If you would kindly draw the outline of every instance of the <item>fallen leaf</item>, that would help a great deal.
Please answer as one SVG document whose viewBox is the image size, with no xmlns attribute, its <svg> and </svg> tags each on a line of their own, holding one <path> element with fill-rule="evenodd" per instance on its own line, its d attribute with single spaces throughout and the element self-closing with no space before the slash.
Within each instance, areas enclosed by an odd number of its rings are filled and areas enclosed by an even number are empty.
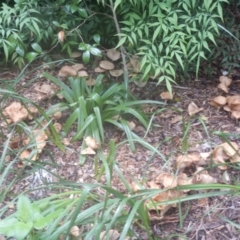
<svg viewBox="0 0 240 240">
<path fill-rule="evenodd" d="M 193 164 L 197 164 L 200 160 L 201 159 L 199 154 L 189 154 L 185 155 L 179 155 L 176 159 L 176 165 L 177 169 L 181 170 L 192 165 Z"/>
<path fill-rule="evenodd" d="M 161 184 L 164 188 L 172 188 L 176 187 L 178 182 L 177 177 L 173 175 L 170 173 L 162 173 L 156 178 L 156 182 Z"/>
</svg>

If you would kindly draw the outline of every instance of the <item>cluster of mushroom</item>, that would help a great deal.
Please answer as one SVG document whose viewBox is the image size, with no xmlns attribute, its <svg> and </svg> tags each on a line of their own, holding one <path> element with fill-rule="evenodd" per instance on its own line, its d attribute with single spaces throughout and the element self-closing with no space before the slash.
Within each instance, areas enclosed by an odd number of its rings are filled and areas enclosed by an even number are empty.
<svg viewBox="0 0 240 240">
<path fill-rule="evenodd" d="M 84 69 L 84 65 L 82 64 L 73 64 L 75 65 L 67 66 L 63 66 L 60 70 L 58 74 L 59 77 L 64 77 L 62 78 L 69 77 L 89 77 L 89 75 Z M 102 60 L 101 62 L 100 60 L 98 67 L 97 67 L 93 70 L 97 73 L 102 73 L 108 71 L 109 71 L 110 75 L 114 77 L 118 77 L 122 75 L 123 74 L 123 70 L 121 69 L 115 69 L 115 67 L 113 63 L 107 60 Z M 111 49 L 107 51 L 107 57 L 112 61 L 116 61 L 120 59 L 120 52 L 114 49 Z M 93 85 L 95 82 L 93 79 L 89 85 Z"/>
<path fill-rule="evenodd" d="M 222 96 L 218 96 L 214 98 L 210 101 L 210 105 L 215 107 L 219 109 L 222 108 L 226 111 L 231 113 L 231 117 L 237 119 L 237 120 L 240 119 L 240 97 L 239 95 L 235 95 L 233 96 L 225 96 L 227 97 Z M 230 85 L 232 80 L 229 78 L 225 76 L 221 76 L 220 79 L 220 83 L 217 88 L 226 93 L 228 93 L 228 88 Z"/>
</svg>

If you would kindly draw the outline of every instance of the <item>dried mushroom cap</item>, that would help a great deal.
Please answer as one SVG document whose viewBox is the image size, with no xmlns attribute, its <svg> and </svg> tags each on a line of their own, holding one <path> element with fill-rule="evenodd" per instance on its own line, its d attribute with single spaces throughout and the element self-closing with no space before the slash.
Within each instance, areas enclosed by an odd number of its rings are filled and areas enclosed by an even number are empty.
<svg viewBox="0 0 240 240">
<path fill-rule="evenodd" d="M 78 77 L 88 77 L 89 76 L 87 72 L 85 71 L 79 71 L 78 73 Z"/>
<path fill-rule="evenodd" d="M 227 104 L 227 100 L 226 97 L 220 96 L 216 96 L 218 97 L 213 98 L 210 103 L 211 106 L 217 107 L 221 107 L 226 105 Z"/>
<path fill-rule="evenodd" d="M 114 64 L 108 61 L 102 60 L 104 61 L 100 61 L 99 65 L 102 69 L 109 70 L 113 70 L 114 68 Z"/>
<path fill-rule="evenodd" d="M 60 70 L 58 74 L 59 77 L 75 77 L 77 74 L 77 70 L 75 69 L 71 66 L 63 66 Z"/>
<path fill-rule="evenodd" d="M 236 95 L 234 96 L 229 96 L 226 98 L 227 100 L 228 105 L 232 112 L 233 111 L 240 111 L 240 96 Z"/>
<path fill-rule="evenodd" d="M 107 70 L 100 68 L 102 67 L 98 67 L 93 70 L 97 73 L 105 72 Z"/>
<path fill-rule="evenodd" d="M 123 74 L 123 70 L 119 69 L 120 70 L 115 69 L 117 70 L 111 70 L 110 72 L 111 76 L 116 77 L 118 77 L 122 75 Z"/>
<path fill-rule="evenodd" d="M 78 71 L 83 68 L 84 68 L 84 65 L 82 64 L 75 64 L 70 67 L 74 68 L 77 72 Z"/>
<path fill-rule="evenodd" d="M 226 111 L 229 112 L 231 112 L 231 110 L 228 105 L 226 105 L 222 108 Z"/>
<path fill-rule="evenodd" d="M 173 95 L 169 92 L 162 92 L 160 95 L 161 98 L 165 100 L 173 99 Z"/>
<path fill-rule="evenodd" d="M 7 116 L 15 123 L 19 121 L 24 120 L 28 117 L 28 113 L 27 109 L 26 109 L 21 105 L 22 104 L 18 102 L 14 102 L 9 105 L 9 106 L 5 108 L 3 113 Z"/>
<path fill-rule="evenodd" d="M 40 86 L 41 85 L 37 85 L 34 89 L 39 92 L 42 93 L 46 94 L 50 94 L 52 91 L 52 86 L 48 84 L 44 83 Z"/>
<path fill-rule="evenodd" d="M 235 118 L 236 119 L 240 119 L 240 112 L 238 111 L 232 111 L 231 113 L 231 117 Z"/>
<path fill-rule="evenodd" d="M 226 76 L 220 76 L 219 81 L 225 85 L 225 86 L 229 87 L 232 81 L 233 80 L 229 78 Z"/>
<path fill-rule="evenodd" d="M 115 61 L 119 59 L 120 57 L 120 52 L 114 49 L 111 49 L 107 51 L 107 57 L 113 61 Z"/>
<path fill-rule="evenodd" d="M 224 93 L 228 93 L 229 89 L 228 88 L 224 83 L 220 83 L 218 86 L 218 89 L 224 92 Z"/>
</svg>

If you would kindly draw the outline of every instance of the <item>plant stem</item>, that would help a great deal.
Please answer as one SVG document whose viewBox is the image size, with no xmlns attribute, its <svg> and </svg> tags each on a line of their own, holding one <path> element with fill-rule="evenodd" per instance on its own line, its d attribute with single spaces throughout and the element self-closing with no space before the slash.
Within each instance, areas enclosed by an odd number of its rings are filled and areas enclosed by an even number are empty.
<svg viewBox="0 0 240 240">
<path fill-rule="evenodd" d="M 128 70 L 126 62 L 125 51 L 126 53 L 124 46 L 122 45 L 120 47 L 121 56 L 122 58 L 123 68 L 124 84 L 127 91 L 128 89 Z M 116 13 L 114 9 L 114 5 L 112 0 L 110 0 L 110 7 L 112 11 L 113 15 L 113 17 L 116 29 L 118 35 L 119 41 L 121 40 L 121 36 L 119 35 L 121 32 L 117 18 Z M 126 90 L 126 100 L 128 97 L 128 93 Z"/>
</svg>

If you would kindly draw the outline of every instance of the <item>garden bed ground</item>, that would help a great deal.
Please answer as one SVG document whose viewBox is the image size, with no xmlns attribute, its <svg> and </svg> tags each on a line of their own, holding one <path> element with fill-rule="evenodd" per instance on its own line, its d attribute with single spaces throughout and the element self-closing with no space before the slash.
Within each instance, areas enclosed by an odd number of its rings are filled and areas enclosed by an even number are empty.
<svg viewBox="0 0 240 240">
<path fill-rule="evenodd" d="M 159 150 L 165 157 L 165 161 L 157 153 L 152 157 L 152 153 L 138 144 L 136 152 L 132 153 L 127 143 L 120 145 L 117 149 L 116 161 L 126 180 L 130 183 L 144 179 L 148 181 L 154 179 L 162 172 L 173 172 L 177 154 L 183 152 L 183 120 L 190 122 L 190 129 L 188 137 L 187 153 L 207 152 L 224 141 L 212 131 L 219 131 L 230 133 L 239 134 L 239 138 L 229 139 L 240 145 L 240 125 L 225 112 L 209 105 L 210 100 L 219 95 L 217 88 L 218 78 L 209 80 L 193 81 L 186 85 L 173 87 L 174 99 L 167 101 L 163 108 L 165 109 L 154 116 L 153 121 L 154 125 L 144 139 Z M 152 220 L 151 224 L 152 234 L 156 239 L 184 239 L 183 235 L 188 239 L 228 240 L 240 239 L 238 230 L 231 224 L 224 221 L 220 216 L 240 224 L 240 196 L 221 196 L 201 200 L 182 203 L 181 215 L 180 208 L 172 208 L 166 212 L 161 220 Z M 17 194 L 24 190 L 34 188 L 45 182 L 58 181 L 49 171 L 68 181 L 93 183 L 97 182 L 95 174 L 94 157 L 89 156 L 83 165 L 79 165 L 79 154 L 81 147 L 81 141 L 77 141 L 68 145 L 65 152 L 60 151 L 55 145 L 49 142 L 40 157 L 39 162 L 50 162 L 54 164 L 46 166 L 49 172 L 43 171 L 30 175 L 11 189 L 11 194 Z M 41 78 L 37 79 L 29 84 L 31 80 L 40 73 L 36 72 L 25 76 L 18 84 L 17 90 L 19 94 L 36 102 L 45 110 L 58 100 L 54 98 L 38 100 L 33 86 L 48 80 Z M 159 94 L 166 90 L 161 84 L 157 86 L 155 82 L 149 82 L 145 87 L 140 88 L 133 84 L 129 86 L 133 94 L 139 99 L 150 99 L 162 101 Z M 106 140 L 102 147 L 107 154 L 108 150 L 108 141 L 113 138 L 117 144 L 126 138 L 124 134 L 115 128 L 106 126 L 105 132 Z M 207 128 L 207 133 L 201 122 L 195 117 L 190 118 L 188 114 L 188 106 L 192 101 L 200 108 L 204 109 L 196 115 L 201 117 Z M 238 169 L 230 168 L 225 171 L 230 178 L 228 183 L 239 183 L 240 173 Z M 37 199 L 42 198 L 55 193 L 51 188 L 32 192 L 31 199 Z M 223 179 L 223 171 L 215 167 L 209 170 L 210 175 L 217 179 L 219 183 L 227 182 Z M 120 179 L 114 173 L 112 186 L 125 194 L 125 188 Z M 0 78 L 6 83 L 18 75 L 9 71 L 1 74 Z M 240 89 L 234 81 L 228 95 L 235 95 L 240 94 Z M 136 134 L 144 137 L 145 133 L 140 126 Z M 142 239 L 147 239 L 144 232 L 138 231 Z M 0 138 L 0 144 L 4 145 L 6 138 Z M 4 128 L 5 137 L 8 135 L 8 129 Z M 105 183 L 104 175 L 99 182 Z M 146 107 L 146 111 L 157 110 Z M 16 164 L 14 168 L 20 168 Z M 184 219 L 179 218 L 180 214 Z M 30 170 L 31 166 L 26 169 Z"/>
</svg>

